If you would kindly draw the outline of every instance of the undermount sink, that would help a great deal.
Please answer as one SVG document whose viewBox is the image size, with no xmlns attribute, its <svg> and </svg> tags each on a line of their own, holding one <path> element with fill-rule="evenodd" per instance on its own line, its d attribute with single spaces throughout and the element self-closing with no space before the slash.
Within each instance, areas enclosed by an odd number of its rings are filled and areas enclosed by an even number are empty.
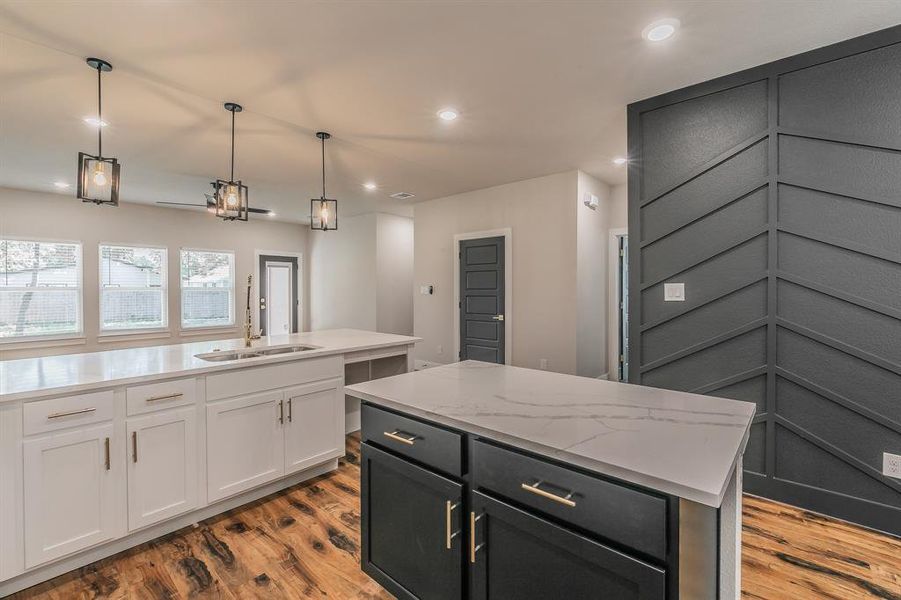
<svg viewBox="0 0 901 600">
<path fill-rule="evenodd" d="M 295 346 L 270 348 L 263 348 L 256 350 L 252 349 L 239 351 L 231 351 L 223 352 L 214 350 L 213 352 L 209 353 L 194 355 L 198 358 L 207 361 L 216 362 L 220 362 L 274 355 L 302 352 L 317 349 L 317 347 L 311 346 L 299 345 Z"/>
</svg>

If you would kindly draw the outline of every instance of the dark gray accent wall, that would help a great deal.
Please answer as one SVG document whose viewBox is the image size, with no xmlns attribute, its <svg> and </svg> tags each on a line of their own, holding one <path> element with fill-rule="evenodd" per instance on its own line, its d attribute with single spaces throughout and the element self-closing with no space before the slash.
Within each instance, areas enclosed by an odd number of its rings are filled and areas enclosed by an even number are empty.
<svg viewBox="0 0 901 600">
<path fill-rule="evenodd" d="M 901 481 L 881 475 L 883 451 L 901 454 L 901 27 L 896 27 L 629 105 L 629 185 L 631 382 L 749 401 L 758 405 L 745 458 L 745 490 L 901 535 Z M 663 287 L 665 283 L 685 283 L 685 302 L 664 302 Z"/>
</svg>

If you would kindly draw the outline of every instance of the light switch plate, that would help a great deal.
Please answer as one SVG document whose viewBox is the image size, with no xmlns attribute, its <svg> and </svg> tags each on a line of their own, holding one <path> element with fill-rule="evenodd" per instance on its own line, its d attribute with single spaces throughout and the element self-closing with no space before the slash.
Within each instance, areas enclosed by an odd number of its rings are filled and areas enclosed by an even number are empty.
<svg viewBox="0 0 901 600">
<path fill-rule="evenodd" d="M 897 478 L 901 479 L 901 455 L 892 454 L 884 451 L 883 456 L 883 473 L 885 476 Z"/>
<path fill-rule="evenodd" d="M 664 301 L 668 302 L 679 301 L 685 301 L 685 283 L 664 283 Z"/>
</svg>

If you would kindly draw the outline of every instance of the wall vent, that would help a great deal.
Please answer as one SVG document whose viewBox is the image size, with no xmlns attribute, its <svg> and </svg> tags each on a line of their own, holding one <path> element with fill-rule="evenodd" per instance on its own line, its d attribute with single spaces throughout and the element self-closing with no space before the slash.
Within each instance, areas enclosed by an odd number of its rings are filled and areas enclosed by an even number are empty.
<svg viewBox="0 0 901 600">
<path fill-rule="evenodd" d="M 411 193 L 405 192 L 396 192 L 398 193 L 391 194 L 390 197 L 392 198 L 405 200 L 411 198 L 415 196 L 416 195 Z"/>
</svg>

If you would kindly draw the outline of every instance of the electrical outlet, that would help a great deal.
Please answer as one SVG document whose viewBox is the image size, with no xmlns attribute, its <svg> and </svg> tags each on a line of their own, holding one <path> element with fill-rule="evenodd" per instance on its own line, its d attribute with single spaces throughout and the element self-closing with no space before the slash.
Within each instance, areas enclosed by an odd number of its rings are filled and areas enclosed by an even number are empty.
<svg viewBox="0 0 901 600">
<path fill-rule="evenodd" d="M 436 349 L 438 354 L 440 355 L 443 354 L 443 347 L 442 345 L 438 345 Z"/>
<path fill-rule="evenodd" d="M 892 454 L 884 451 L 883 456 L 883 475 L 890 477 L 901 479 L 901 455 Z"/>
<path fill-rule="evenodd" d="M 547 370 L 548 366 L 548 362 L 546 358 L 543 358 L 539 359 L 539 369 L 543 370 Z"/>
</svg>

